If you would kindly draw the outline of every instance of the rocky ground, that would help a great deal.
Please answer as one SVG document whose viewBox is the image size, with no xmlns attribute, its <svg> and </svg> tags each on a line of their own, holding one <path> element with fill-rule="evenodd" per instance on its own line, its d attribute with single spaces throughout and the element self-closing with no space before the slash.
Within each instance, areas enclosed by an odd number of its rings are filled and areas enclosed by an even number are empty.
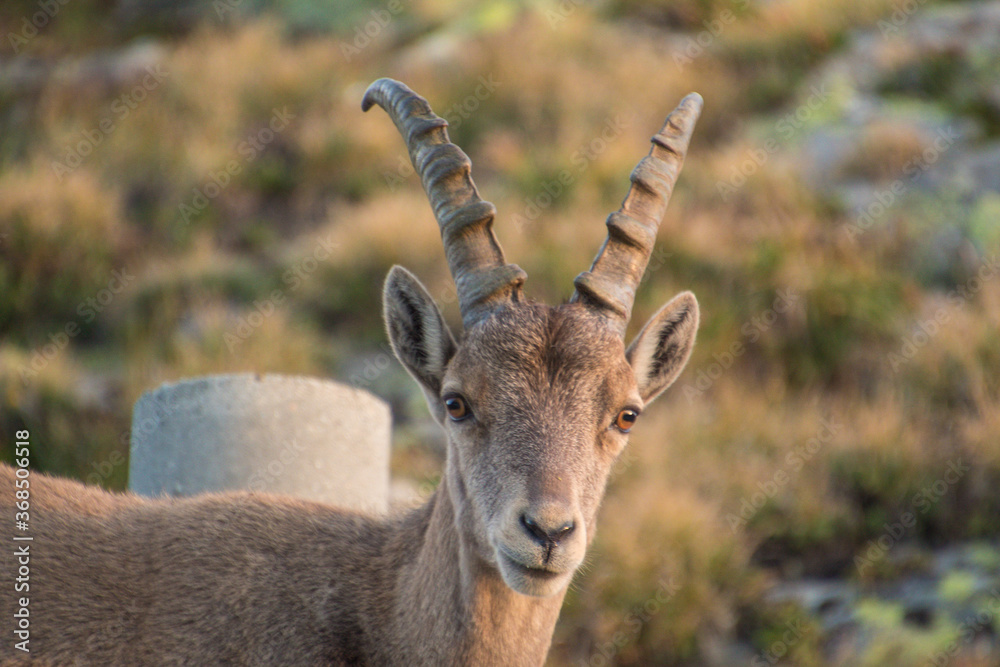
<svg viewBox="0 0 1000 667">
<path fill-rule="evenodd" d="M 780 158 L 801 168 L 809 184 L 851 212 L 854 223 L 843 230 L 851 242 L 863 242 L 865 233 L 899 224 L 919 224 L 923 206 L 952 206 L 954 222 L 940 229 L 924 270 L 934 273 L 952 264 L 969 237 L 997 249 L 1000 242 L 1000 1 L 942 6 L 912 16 L 902 11 L 874 28 L 853 33 L 845 49 L 816 71 L 808 88 L 820 101 L 820 112 L 811 113 L 808 100 L 762 131 L 776 140 L 790 139 Z M 907 541 L 904 528 L 887 523 L 884 536 L 874 541 L 848 574 L 839 578 L 780 577 L 767 598 L 774 606 L 791 605 L 794 610 L 786 629 L 765 654 L 737 648 L 735 653 L 757 665 L 777 663 L 810 626 L 831 665 L 951 664 L 1000 664 L 1000 543 L 962 543 L 934 550 Z M 968 99 L 983 100 L 971 115 Z M 955 110 L 967 112 L 955 121 Z"/>
</svg>

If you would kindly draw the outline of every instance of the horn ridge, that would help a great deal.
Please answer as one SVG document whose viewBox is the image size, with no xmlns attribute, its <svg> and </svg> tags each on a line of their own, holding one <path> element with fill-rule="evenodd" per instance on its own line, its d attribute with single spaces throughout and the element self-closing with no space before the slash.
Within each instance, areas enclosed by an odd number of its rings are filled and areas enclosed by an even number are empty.
<svg viewBox="0 0 1000 667">
<path fill-rule="evenodd" d="M 457 289 L 464 327 L 470 328 L 503 303 L 519 301 L 526 274 L 517 265 L 507 263 L 493 230 L 496 209 L 493 204 L 482 199 L 471 177 L 471 160 L 458 146 L 450 142 L 447 132 L 448 122 L 434 113 L 427 101 L 400 82 L 384 78 L 371 83 L 362 100 L 363 112 L 377 104 L 386 111 L 405 140 L 411 161 L 420 178 L 440 228 L 446 257 Z"/>
<path fill-rule="evenodd" d="M 701 96 L 692 92 L 683 99 L 675 110 L 669 115 L 660 131 L 652 137 L 650 153 L 635 167 L 630 176 L 631 186 L 620 208 L 607 218 L 608 235 L 589 271 L 582 272 L 574 281 L 575 291 L 571 301 L 584 303 L 613 320 L 623 336 L 630 317 L 636 291 L 651 255 L 658 230 L 682 167 L 694 128 L 703 104 Z"/>
</svg>

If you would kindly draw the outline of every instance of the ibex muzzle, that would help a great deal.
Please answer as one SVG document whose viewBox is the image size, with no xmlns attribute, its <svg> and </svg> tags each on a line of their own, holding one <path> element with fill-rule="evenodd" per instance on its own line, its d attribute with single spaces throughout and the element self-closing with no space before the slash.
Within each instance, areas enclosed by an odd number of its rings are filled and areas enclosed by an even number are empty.
<svg viewBox="0 0 1000 667">
<path fill-rule="evenodd" d="M 626 351 L 623 341 L 636 290 L 650 256 L 661 219 L 680 169 L 702 101 L 698 95 L 687 96 L 653 140 L 653 150 L 632 172 L 633 185 L 620 210 L 608 217 L 608 238 L 591 267 L 575 280 L 576 291 L 569 303 L 554 307 L 533 303 L 522 295 L 525 272 L 506 261 L 492 230 L 495 208 L 481 199 L 471 178 L 469 157 L 447 139 L 446 122 L 433 113 L 426 101 L 398 82 L 382 78 L 368 89 L 362 108 L 378 104 L 387 111 L 404 138 L 439 223 L 449 265 L 456 282 L 465 331 L 460 345 L 455 343 L 438 310 L 417 279 L 398 266 L 389 275 L 384 292 L 385 316 L 395 353 L 424 390 L 432 411 L 448 432 L 447 492 L 463 509 L 463 529 L 484 561 L 496 569 L 511 589 L 528 595 L 549 596 L 562 591 L 583 559 L 611 465 L 625 444 L 626 434 L 645 405 L 670 384 L 686 363 L 694 342 L 698 318 L 697 304 L 692 294 L 683 292 L 655 316 Z"/>
</svg>

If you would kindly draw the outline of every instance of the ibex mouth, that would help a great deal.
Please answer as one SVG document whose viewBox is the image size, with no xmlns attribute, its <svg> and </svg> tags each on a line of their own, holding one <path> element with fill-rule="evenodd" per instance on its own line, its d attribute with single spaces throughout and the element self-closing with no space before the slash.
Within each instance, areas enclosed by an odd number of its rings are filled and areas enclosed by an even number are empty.
<svg viewBox="0 0 1000 667">
<path fill-rule="evenodd" d="M 538 597 L 547 597 L 562 591 L 573 573 L 573 569 L 566 571 L 558 571 L 550 569 L 525 565 L 501 548 L 498 551 L 498 568 L 503 579 L 508 586 L 515 591 L 523 594 Z"/>
<path fill-rule="evenodd" d="M 505 556 L 512 566 L 521 572 L 530 576 L 542 579 L 549 579 L 556 578 L 563 575 L 565 573 L 542 568 L 527 566 L 523 565 L 512 559 Z"/>
</svg>

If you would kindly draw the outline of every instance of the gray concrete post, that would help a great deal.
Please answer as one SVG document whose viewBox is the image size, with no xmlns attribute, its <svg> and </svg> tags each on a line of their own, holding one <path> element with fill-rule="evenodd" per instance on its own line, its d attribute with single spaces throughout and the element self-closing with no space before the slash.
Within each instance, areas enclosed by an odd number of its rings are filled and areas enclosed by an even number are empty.
<svg viewBox="0 0 1000 667">
<path fill-rule="evenodd" d="M 136 403 L 133 415 L 128 487 L 137 494 L 183 496 L 204 492 L 241 489 L 286 494 L 343 507 L 381 513 L 387 510 L 389 494 L 390 409 L 384 401 L 362 390 L 317 378 L 246 374 L 201 377 L 167 384 L 143 394 Z"/>
</svg>

